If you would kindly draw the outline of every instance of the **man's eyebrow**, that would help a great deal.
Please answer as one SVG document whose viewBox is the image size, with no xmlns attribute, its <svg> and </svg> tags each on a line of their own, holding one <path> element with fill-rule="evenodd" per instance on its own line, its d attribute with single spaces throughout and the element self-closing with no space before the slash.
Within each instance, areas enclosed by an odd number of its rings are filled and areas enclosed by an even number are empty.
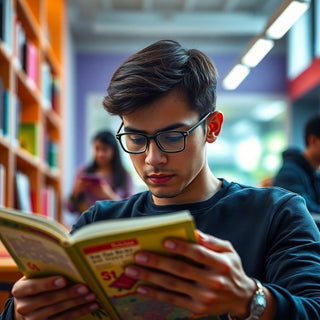
<svg viewBox="0 0 320 320">
<path fill-rule="evenodd" d="M 186 124 L 182 123 L 175 123 L 168 126 L 159 129 L 155 132 L 162 132 L 171 130 L 175 130 L 180 128 L 182 127 L 186 127 Z M 125 132 L 129 132 L 140 133 L 147 134 L 147 131 L 137 129 L 133 127 L 129 126 L 124 126 L 124 130 Z"/>
</svg>

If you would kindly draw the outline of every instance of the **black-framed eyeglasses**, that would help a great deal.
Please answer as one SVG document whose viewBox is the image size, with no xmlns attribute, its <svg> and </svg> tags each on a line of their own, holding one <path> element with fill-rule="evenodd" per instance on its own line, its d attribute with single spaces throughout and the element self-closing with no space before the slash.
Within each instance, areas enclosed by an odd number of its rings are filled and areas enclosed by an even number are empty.
<svg viewBox="0 0 320 320">
<path fill-rule="evenodd" d="M 184 150 L 186 145 L 186 138 L 200 125 L 205 121 L 212 112 L 209 112 L 197 123 L 187 131 L 180 131 L 176 130 L 159 132 L 154 135 L 150 136 L 146 135 L 142 133 L 131 132 L 119 133 L 123 126 L 123 121 L 121 124 L 116 134 L 116 137 L 119 141 L 124 151 L 131 154 L 140 154 L 145 152 L 149 146 L 149 142 L 153 139 L 161 151 L 168 153 L 176 153 L 180 152 Z"/>
</svg>

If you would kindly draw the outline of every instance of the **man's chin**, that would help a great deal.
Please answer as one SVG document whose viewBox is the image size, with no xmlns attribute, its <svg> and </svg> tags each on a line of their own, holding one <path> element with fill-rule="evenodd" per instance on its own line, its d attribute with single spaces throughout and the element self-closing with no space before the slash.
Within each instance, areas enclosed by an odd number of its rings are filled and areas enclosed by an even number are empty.
<svg viewBox="0 0 320 320">
<path fill-rule="evenodd" d="M 158 192 L 150 190 L 152 194 L 153 197 L 161 199 L 168 198 L 172 198 L 176 197 L 179 193 L 167 192 Z"/>
</svg>

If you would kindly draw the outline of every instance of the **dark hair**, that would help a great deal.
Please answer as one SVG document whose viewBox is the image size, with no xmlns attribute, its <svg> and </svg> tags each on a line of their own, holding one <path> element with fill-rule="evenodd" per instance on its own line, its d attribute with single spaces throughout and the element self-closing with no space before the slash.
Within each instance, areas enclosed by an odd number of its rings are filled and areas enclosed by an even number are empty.
<svg viewBox="0 0 320 320">
<path fill-rule="evenodd" d="M 191 108 L 199 112 L 200 117 L 215 109 L 216 99 L 217 73 L 216 68 L 207 56 L 201 52 L 195 49 L 185 50 L 178 42 L 171 40 L 161 40 L 143 49 L 130 57 L 120 65 L 114 73 L 107 89 L 108 95 L 104 97 L 103 105 L 106 110 L 112 114 L 121 116 L 132 112 L 139 108 L 151 103 L 174 89 L 179 89 L 185 96 Z"/>
<path fill-rule="evenodd" d="M 112 147 L 113 153 L 113 157 L 111 161 L 113 172 L 113 179 L 114 187 L 121 187 L 126 185 L 126 171 L 123 165 L 121 160 L 119 148 L 118 143 L 115 137 L 111 132 L 107 131 L 100 131 L 93 137 L 92 141 L 99 141 L 105 145 Z M 87 173 L 94 173 L 98 169 L 98 165 L 94 159 L 84 170 Z"/>
<path fill-rule="evenodd" d="M 320 137 L 320 115 L 316 115 L 312 117 L 306 122 L 305 129 L 304 133 L 305 133 L 305 141 L 306 147 L 308 144 L 308 137 L 311 135 L 315 135 L 318 137 Z"/>
</svg>

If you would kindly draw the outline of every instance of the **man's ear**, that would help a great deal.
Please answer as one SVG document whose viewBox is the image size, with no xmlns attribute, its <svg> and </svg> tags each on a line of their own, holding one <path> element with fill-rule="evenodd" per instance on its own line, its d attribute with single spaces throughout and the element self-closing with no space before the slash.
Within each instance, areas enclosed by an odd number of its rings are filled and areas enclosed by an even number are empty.
<svg viewBox="0 0 320 320">
<path fill-rule="evenodd" d="M 214 111 L 208 118 L 206 124 L 207 127 L 206 140 L 209 143 L 213 143 L 217 138 L 221 130 L 223 121 L 223 114 L 219 111 Z"/>
</svg>

